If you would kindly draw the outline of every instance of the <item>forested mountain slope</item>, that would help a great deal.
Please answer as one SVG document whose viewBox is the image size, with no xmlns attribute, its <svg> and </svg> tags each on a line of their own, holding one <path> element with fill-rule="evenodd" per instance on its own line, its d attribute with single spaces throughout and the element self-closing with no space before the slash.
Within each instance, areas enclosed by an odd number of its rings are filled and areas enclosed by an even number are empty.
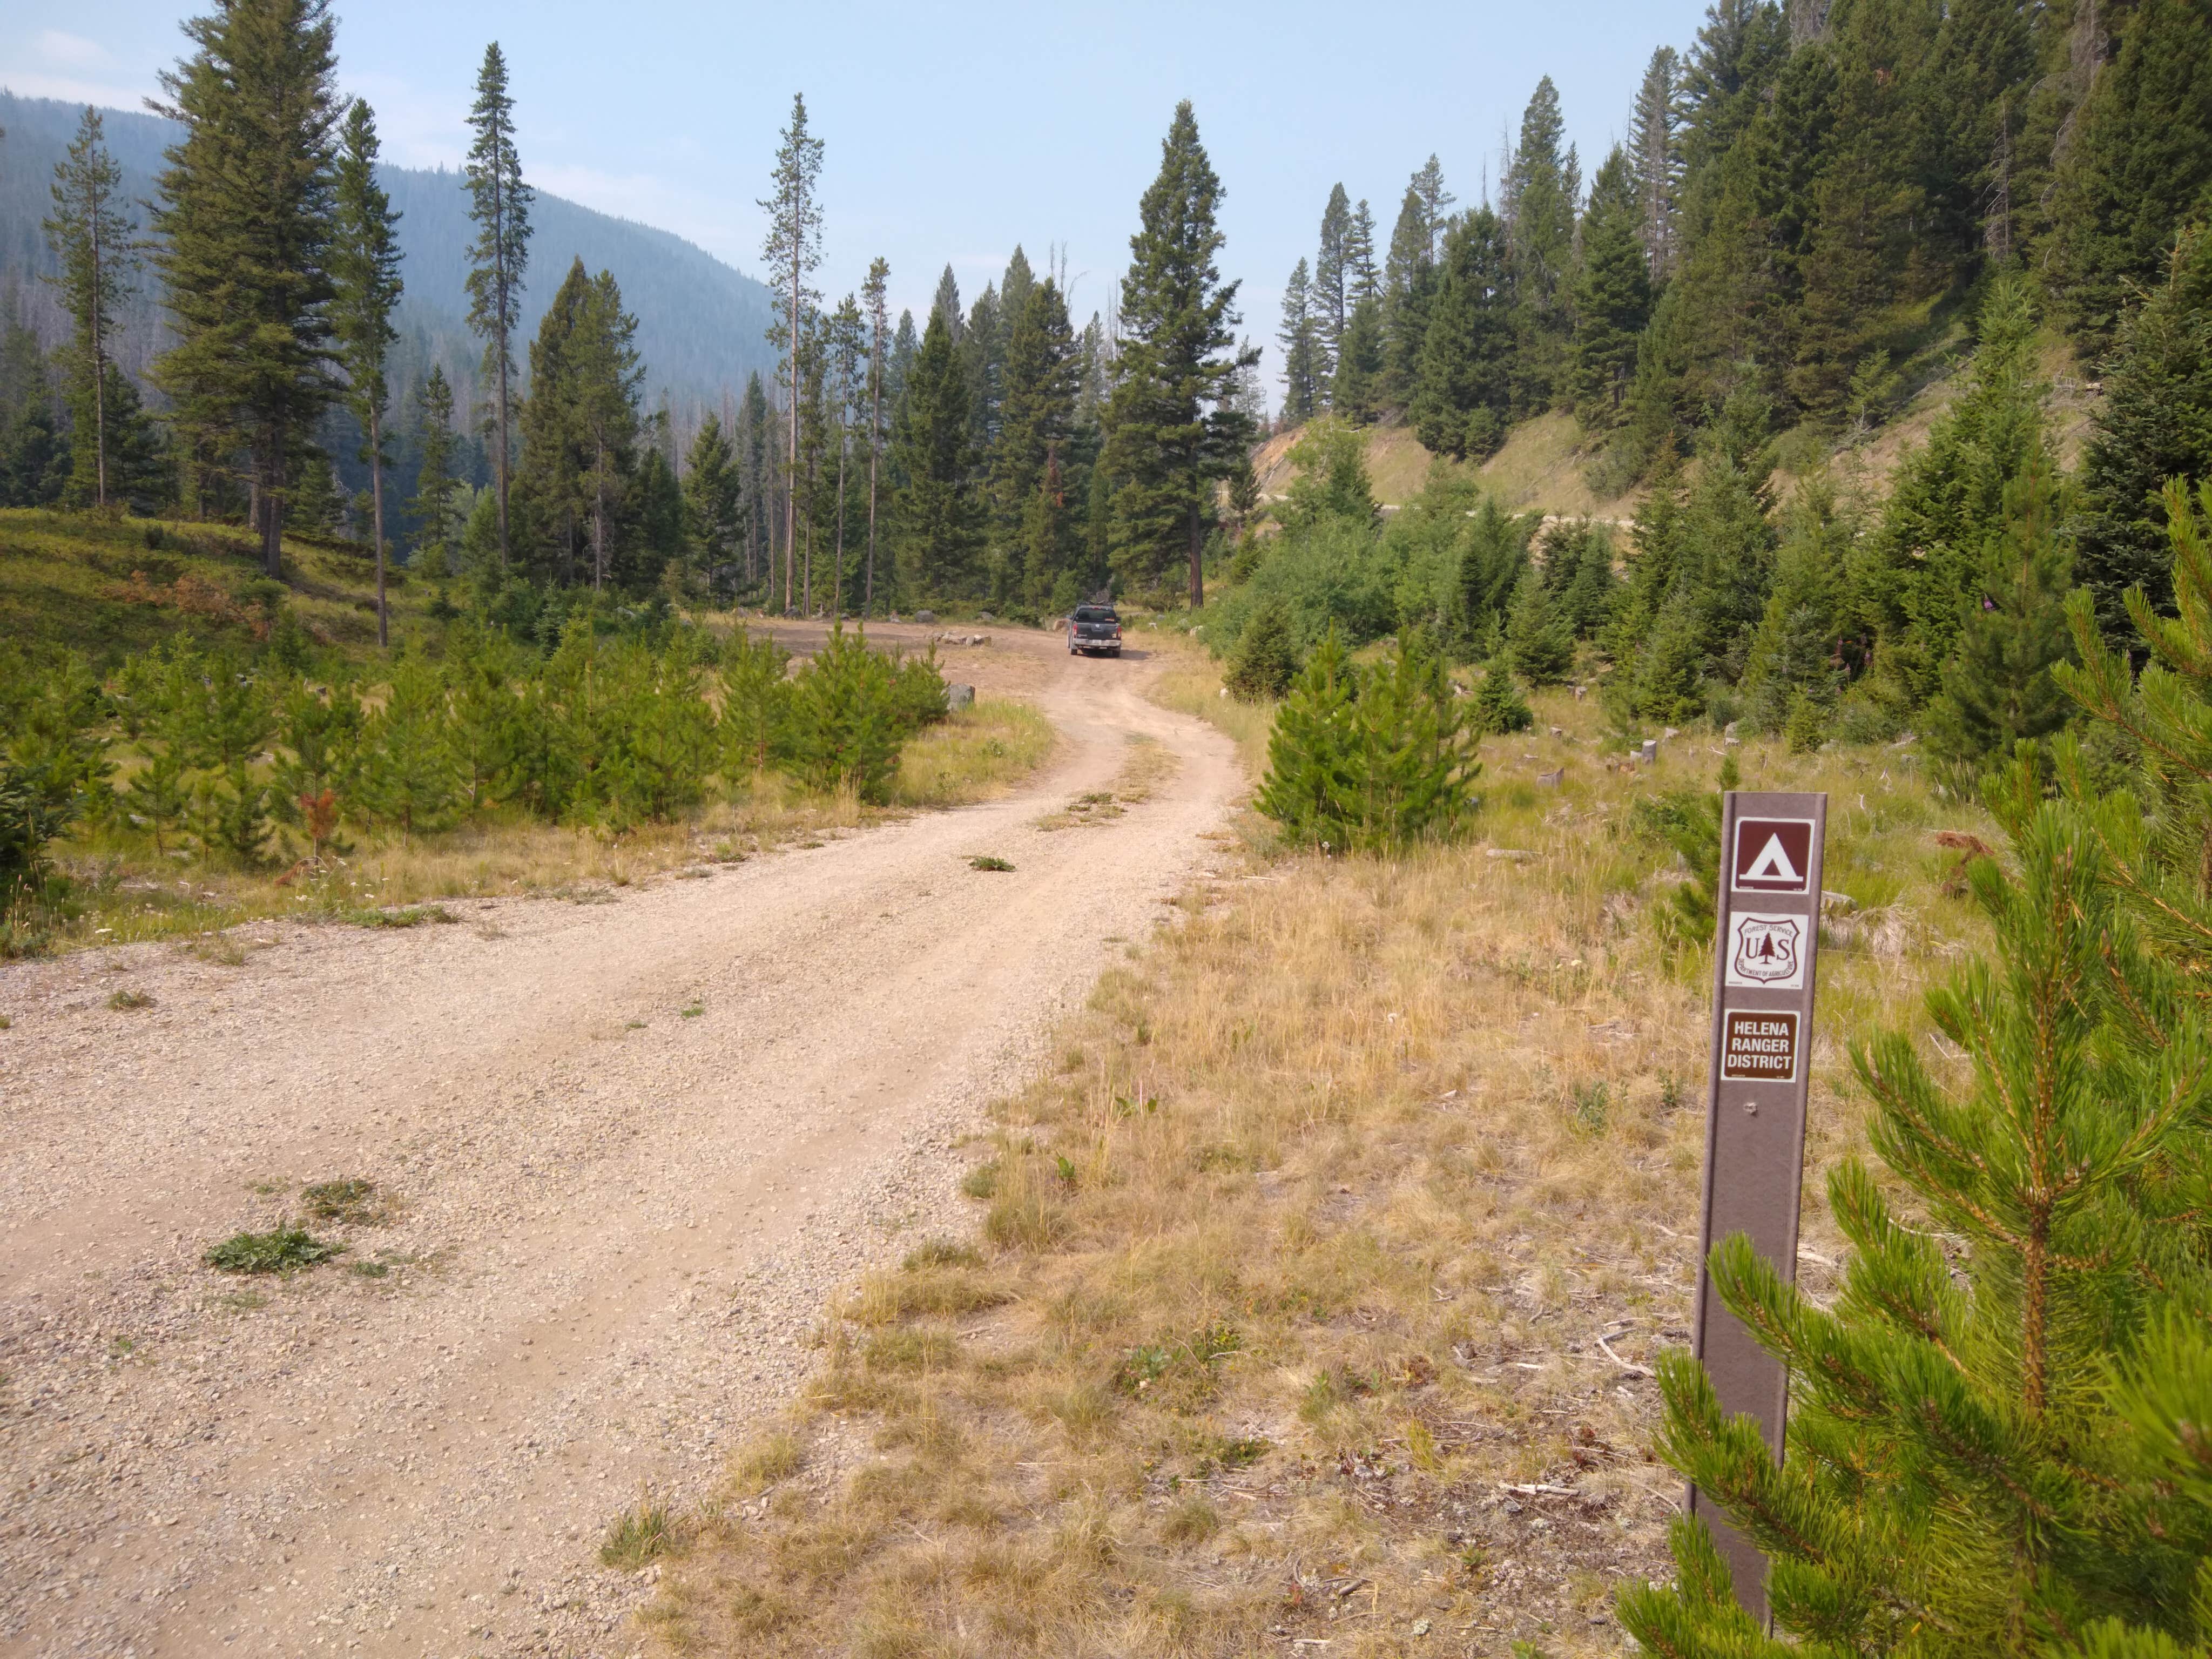
<svg viewBox="0 0 2212 1659">
<path fill-rule="evenodd" d="M 530 270 L 522 312 L 525 335 L 534 332 L 574 257 L 592 271 L 611 270 L 638 324 L 636 343 L 646 370 L 645 400 L 657 405 L 664 391 L 678 410 L 741 394 L 749 373 L 770 368 L 773 356 L 763 338 L 772 305 L 765 287 L 678 236 L 541 193 L 533 206 Z M 461 179 L 456 173 L 384 167 L 379 175 L 399 213 L 405 292 L 399 307 L 394 381 L 402 403 L 432 362 L 442 363 L 466 416 L 481 348 L 465 326 L 466 249 L 472 236 Z M 33 278 L 52 273 L 54 259 L 40 226 L 51 209 L 50 185 L 82 112 L 76 105 L 0 94 L 0 297 L 10 289 L 47 347 L 58 343 L 66 331 L 51 293 Z M 164 148 L 175 141 L 173 125 L 149 113 L 105 112 L 106 142 L 124 172 L 124 195 L 136 204 L 152 198 Z M 128 307 L 117 355 L 125 372 L 141 377 L 159 347 L 159 297 L 148 274 Z"/>
</svg>

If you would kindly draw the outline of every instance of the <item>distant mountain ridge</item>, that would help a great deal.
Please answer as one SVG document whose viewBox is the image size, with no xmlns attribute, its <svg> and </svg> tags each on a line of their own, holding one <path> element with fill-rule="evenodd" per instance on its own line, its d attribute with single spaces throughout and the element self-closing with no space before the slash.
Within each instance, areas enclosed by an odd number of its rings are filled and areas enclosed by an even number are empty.
<svg viewBox="0 0 2212 1659">
<path fill-rule="evenodd" d="M 540 192 L 532 209 L 532 235 L 523 311 L 526 340 L 532 335 L 573 258 L 613 273 L 638 324 L 637 343 L 645 367 L 647 407 L 666 399 L 686 430 L 692 413 L 741 393 L 748 374 L 774 366 L 764 335 L 772 316 L 772 296 L 765 286 L 676 235 Z M 465 411 L 473 392 L 482 345 L 465 329 L 467 247 L 473 237 L 461 177 L 455 172 L 384 167 L 379 175 L 400 213 L 405 292 L 396 323 L 402 338 L 395 354 L 395 392 L 404 399 L 433 361 L 444 364 Z M 35 279 L 55 268 L 40 226 L 50 210 L 52 172 L 77 130 L 82 106 L 0 94 L 0 296 L 13 288 L 23 313 L 51 346 L 64 327 L 50 289 Z M 165 148 L 175 140 L 175 125 L 150 113 L 102 109 L 106 143 L 124 171 L 125 192 L 136 203 L 151 198 Z M 149 268 L 124 329 L 118 355 L 126 369 L 141 376 L 161 346 L 157 277 Z"/>
</svg>

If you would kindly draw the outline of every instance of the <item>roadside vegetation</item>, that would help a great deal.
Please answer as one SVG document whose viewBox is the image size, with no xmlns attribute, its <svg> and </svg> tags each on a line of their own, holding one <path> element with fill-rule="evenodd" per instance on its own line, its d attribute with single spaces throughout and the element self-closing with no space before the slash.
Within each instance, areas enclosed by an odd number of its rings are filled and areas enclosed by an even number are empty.
<svg viewBox="0 0 2212 1659">
<path fill-rule="evenodd" d="M 241 574 L 231 548 L 227 561 L 204 550 L 174 576 L 77 604 L 71 641 L 32 644 L 0 666 L 0 952 L 201 933 L 252 916 L 302 915 L 384 926 L 452 919 L 425 901 L 465 895 L 553 890 L 586 896 L 669 867 L 739 859 L 784 838 L 988 796 L 1034 767 L 1050 749 L 1050 728 L 1027 704 L 988 701 L 952 714 L 933 653 L 902 656 L 839 629 L 813 657 L 796 663 L 772 638 L 690 622 L 665 606 L 625 607 L 574 592 L 522 634 L 466 614 L 408 617 L 389 657 L 342 647 L 285 584 Z M 142 649 L 131 629 L 141 587 L 192 601 Z M 114 524 L 34 519 L 38 538 L 65 538 L 95 557 Z"/>
</svg>

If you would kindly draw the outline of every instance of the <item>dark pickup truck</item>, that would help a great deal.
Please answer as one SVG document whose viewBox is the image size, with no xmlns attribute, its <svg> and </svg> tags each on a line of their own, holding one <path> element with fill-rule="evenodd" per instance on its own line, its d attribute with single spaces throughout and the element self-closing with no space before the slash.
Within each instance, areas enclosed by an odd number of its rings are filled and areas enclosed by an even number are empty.
<svg viewBox="0 0 2212 1659">
<path fill-rule="evenodd" d="M 1103 653 L 1119 658 L 1121 651 L 1121 631 L 1117 613 L 1110 605 L 1080 605 L 1074 611 L 1068 625 L 1068 647 L 1072 655 L 1079 653 L 1085 654 Z"/>
</svg>

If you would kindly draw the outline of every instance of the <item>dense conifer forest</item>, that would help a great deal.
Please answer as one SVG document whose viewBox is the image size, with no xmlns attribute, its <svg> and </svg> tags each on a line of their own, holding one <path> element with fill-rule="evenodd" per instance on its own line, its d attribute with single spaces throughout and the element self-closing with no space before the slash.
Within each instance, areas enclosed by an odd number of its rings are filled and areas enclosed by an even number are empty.
<svg viewBox="0 0 2212 1659">
<path fill-rule="evenodd" d="M 491 623 L 534 611 L 520 590 L 574 587 L 856 616 L 931 604 L 1047 618 L 1091 592 L 1204 613 L 1208 643 L 1236 653 L 1249 617 L 1294 667 L 1333 626 L 1349 644 L 1420 627 L 1459 659 L 1508 665 L 1527 684 L 1597 674 L 1623 727 L 1703 716 L 1869 737 L 1917 727 L 1963 758 L 2049 730 L 2064 592 L 2086 586 L 2110 637 L 2124 640 L 2128 587 L 2165 599 L 2163 482 L 2203 475 L 2212 443 L 2205 330 L 2212 20 L 2185 0 L 2025 6 L 2010 0 L 1717 0 L 1693 40 L 1657 48 L 1607 155 L 1577 155 L 1552 81 L 1539 82 L 1480 199 L 1459 200 L 1431 155 L 1381 211 L 1340 185 L 1322 191 L 1316 250 L 1285 282 L 1273 398 L 1224 264 L 1217 177 L 1190 105 L 1173 112 L 1110 304 L 1075 316 L 1054 252 L 1018 246 L 979 294 L 943 272 L 926 314 L 889 314 L 884 264 L 835 282 L 820 269 L 822 135 L 797 100 L 771 173 L 757 362 L 712 405 L 651 398 L 683 336 L 671 296 L 593 261 L 513 149 L 514 88 L 495 45 L 484 56 L 469 167 L 453 176 L 372 170 L 399 245 L 466 250 L 400 263 L 374 366 L 339 348 L 347 278 L 333 236 L 341 142 L 333 24 L 320 5 L 265 2 L 285 31 L 318 46 L 255 72 L 297 83 L 303 116 L 276 143 L 304 185 L 284 202 L 203 199 L 222 172 L 195 151 L 222 124 L 191 102 L 204 50 L 172 76 L 170 125 L 83 113 L 40 234 L 69 337 L 49 354 L 18 320 L 0 350 L 6 498 L 161 511 L 373 541 L 380 494 L 388 552 Z M 1523 421 L 1565 415 L 1594 491 L 1634 502 L 1632 526 L 1547 522 L 1508 512 L 1474 471 Z M 265 357 L 196 309 L 195 293 L 255 225 L 271 238 Z M 1362 441 L 1375 429 L 1405 430 L 1439 464 L 1425 492 L 1387 515 L 1364 482 Z M 1298 428 L 1297 483 L 1266 499 L 1251 465 L 1261 440 Z M 467 310 L 470 353 L 426 349 L 420 306 Z M 1905 411 L 1925 410 L 1887 477 L 1856 462 Z M 2063 378 L 2092 412 L 2086 444 L 2057 430 L 2047 394 Z M 77 268 L 103 234 L 116 248 L 95 281 Z M 372 477 L 364 436 L 374 423 L 391 477 Z M 138 225 L 128 181 L 144 176 L 154 212 Z"/>
</svg>

